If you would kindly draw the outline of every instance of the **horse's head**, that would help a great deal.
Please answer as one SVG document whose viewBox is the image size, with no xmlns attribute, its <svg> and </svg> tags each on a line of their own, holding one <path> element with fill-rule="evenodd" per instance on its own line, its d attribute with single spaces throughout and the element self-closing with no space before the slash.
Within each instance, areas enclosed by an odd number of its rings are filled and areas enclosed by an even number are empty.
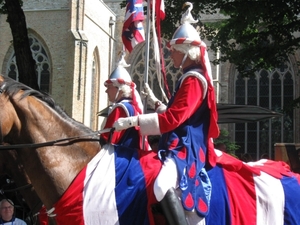
<svg viewBox="0 0 300 225">
<path fill-rule="evenodd" d="M 16 148 L 20 161 L 29 177 L 32 184 L 46 207 L 49 208 L 56 202 L 82 168 L 100 151 L 99 136 L 89 128 L 69 117 L 54 101 L 50 96 L 33 89 L 8 77 L 0 76 L 0 141 L 2 144 L 9 144 L 11 148 Z"/>
</svg>

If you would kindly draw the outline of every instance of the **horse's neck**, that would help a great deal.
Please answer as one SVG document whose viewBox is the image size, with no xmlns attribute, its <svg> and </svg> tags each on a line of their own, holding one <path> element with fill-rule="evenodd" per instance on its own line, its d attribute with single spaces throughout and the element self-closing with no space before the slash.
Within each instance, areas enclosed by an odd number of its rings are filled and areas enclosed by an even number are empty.
<svg viewBox="0 0 300 225">
<path fill-rule="evenodd" d="M 50 208 L 57 201 L 80 171 L 92 158 L 100 149 L 99 142 L 76 142 L 78 143 L 69 144 L 62 146 L 53 146 L 38 148 L 37 150 L 29 149 L 20 151 L 20 156 L 29 177 L 37 193 L 47 208 Z M 19 110 L 24 118 L 22 122 L 24 128 L 21 132 L 20 139 L 24 141 L 29 140 L 34 143 L 41 143 L 69 137 L 75 137 L 87 135 L 89 131 L 92 135 L 92 131 L 69 118 L 63 118 L 54 110 L 38 100 L 32 97 L 28 97 L 19 104 Z"/>
</svg>

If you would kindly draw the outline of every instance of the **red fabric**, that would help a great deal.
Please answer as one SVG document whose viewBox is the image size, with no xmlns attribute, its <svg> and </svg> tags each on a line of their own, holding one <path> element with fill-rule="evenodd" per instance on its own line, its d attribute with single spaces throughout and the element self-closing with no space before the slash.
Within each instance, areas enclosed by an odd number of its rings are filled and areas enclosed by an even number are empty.
<svg viewBox="0 0 300 225">
<path fill-rule="evenodd" d="M 199 79 L 193 76 L 188 76 L 183 82 L 175 97 L 174 102 L 164 113 L 158 114 L 159 126 L 161 133 L 166 133 L 176 128 L 180 125 L 194 113 L 198 107 L 202 104 L 202 100 L 199 101 L 199 99 L 203 99 L 203 89 L 200 83 Z"/>
<path fill-rule="evenodd" d="M 153 216 L 151 205 L 157 203 L 157 201 L 155 197 L 153 188 L 155 179 L 157 176 L 160 170 L 162 165 L 160 160 L 158 160 L 157 154 L 152 151 L 139 151 L 140 163 L 144 173 L 146 183 L 148 202 L 147 210 L 149 216 L 150 224 L 156 224 L 154 220 L 156 219 Z"/>
<path fill-rule="evenodd" d="M 242 167 L 240 173 L 234 173 L 230 171 L 224 170 L 224 176 L 226 181 L 230 207 L 231 211 L 231 225 L 252 224 L 256 224 L 256 213 L 244 213 L 247 212 L 256 212 L 256 200 L 255 185 L 252 172 Z M 245 211 L 238 210 L 243 208 Z"/>
<path fill-rule="evenodd" d="M 143 2 L 142 0 L 127 0 L 125 19 L 123 26 L 122 35 L 123 44 L 128 51 L 131 52 L 135 46 L 135 44 L 133 44 L 132 39 L 135 39 L 136 42 L 139 43 L 143 42 L 145 40 L 143 35 L 144 31 L 142 25 L 144 18 L 143 5 L 142 6 Z M 137 28 L 138 24 L 140 24 L 141 26 L 141 30 Z"/>
<path fill-rule="evenodd" d="M 210 138 L 208 141 L 208 162 L 213 168 L 216 164 L 216 162 L 217 158 L 214 149 L 214 145 L 212 141 L 212 138 L 217 138 L 219 135 L 219 128 L 217 123 L 218 119 L 218 115 L 216 105 L 215 94 L 214 89 L 211 78 L 210 79 L 211 73 L 210 62 L 208 61 L 207 63 L 206 59 L 208 60 L 208 54 L 206 50 L 206 45 L 203 43 L 204 44 L 200 46 L 201 56 L 201 62 L 203 69 L 205 78 L 206 78 L 208 85 L 207 97 L 208 99 L 208 107 L 210 110 L 210 122 L 208 134 L 208 138 Z"/>
<path fill-rule="evenodd" d="M 39 222 L 40 225 L 48 225 L 48 215 L 47 215 L 45 206 L 42 206 L 42 207 L 39 212 L 38 216 Z"/>
<path fill-rule="evenodd" d="M 188 76 L 182 83 L 175 97 L 174 102 L 177 104 L 173 104 L 163 113 L 158 115 L 159 125 L 161 133 L 165 133 L 175 129 L 191 116 L 202 103 L 199 99 L 203 99 L 203 88 L 200 82 L 197 77 L 192 76 Z M 216 156 L 214 150 L 214 146 L 212 140 L 213 137 L 218 137 L 219 133 L 219 129 L 217 123 L 217 115 L 215 97 L 214 93 L 214 89 L 211 83 L 205 68 L 206 74 L 205 78 L 206 78 L 208 82 L 208 93 L 207 91 L 208 99 L 208 106 L 211 110 L 210 125 L 208 136 L 208 162 L 211 166 L 215 166 L 216 162 Z M 194 99 L 197 98 L 197 101 Z"/>
<path fill-rule="evenodd" d="M 228 154 L 225 153 L 218 157 L 217 158 L 217 163 L 222 165 L 223 168 L 228 171 L 239 171 L 243 169 L 244 168 L 252 173 L 256 175 L 260 175 L 260 169 L 247 165 L 249 164 L 244 163 L 240 160 Z"/>
<path fill-rule="evenodd" d="M 84 168 L 79 174 L 59 200 L 54 206 L 55 210 L 54 209 L 54 214 L 56 214 L 56 218 L 57 224 L 69 224 L 84 225 L 83 208 L 83 196 L 84 182 L 87 167 L 84 167 Z"/>
<path fill-rule="evenodd" d="M 232 216 L 231 219 L 231 225 L 252 224 L 256 224 L 256 213 L 244 213 L 246 212 L 239 209 L 244 209 L 248 212 L 256 212 L 256 199 L 255 184 L 253 176 L 256 175 L 260 175 L 260 170 L 249 166 L 238 159 L 226 153 L 217 158 L 217 163 L 223 167 L 224 177 L 226 181 L 226 185 L 227 189 L 229 202 Z"/>
<path fill-rule="evenodd" d="M 122 118 L 128 117 L 128 116 L 125 111 L 122 107 L 117 107 L 108 115 L 106 123 L 104 127 L 104 129 L 107 128 L 112 128 L 114 123 L 117 119 Z M 127 130 L 123 130 L 121 131 L 114 131 L 111 139 L 111 143 L 113 144 L 118 143 L 120 139 L 121 139 L 123 135 L 126 131 Z M 101 137 L 105 139 L 104 140 L 108 141 L 108 140 L 110 133 L 105 133 L 101 134 Z"/>
<path fill-rule="evenodd" d="M 257 168 L 266 173 L 278 179 L 282 179 L 283 175 L 284 176 L 290 177 L 295 175 L 292 173 L 291 172 L 289 165 L 284 162 L 280 161 L 264 160 L 263 159 L 261 160 L 254 163 L 254 164 L 250 162 L 246 164 L 252 165 L 255 168 Z"/>
<path fill-rule="evenodd" d="M 201 62 L 203 67 L 204 73 L 204 75 L 208 82 L 208 93 L 207 91 L 208 99 L 208 107 L 209 107 L 211 111 L 210 124 L 209 130 L 208 137 L 215 138 L 217 138 L 219 135 L 219 128 L 217 123 L 218 119 L 218 115 L 217 111 L 216 106 L 215 94 L 213 85 L 208 73 L 208 69 L 206 68 L 206 64 L 211 63 L 205 61 L 205 57 L 201 57 Z M 204 46 L 200 46 L 201 54 L 203 56 L 207 54 L 206 47 Z"/>
<path fill-rule="evenodd" d="M 165 18 L 165 13 L 164 0 L 157 0 L 156 3 L 155 10 L 156 10 L 155 14 L 156 12 L 156 16 L 157 20 L 164 20 Z"/>
<path fill-rule="evenodd" d="M 122 107 L 118 106 L 114 108 L 112 112 L 108 115 L 106 123 L 104 127 L 104 129 L 107 128 L 112 128 L 115 121 L 119 119 L 120 118 L 125 118 L 131 116 L 126 113 L 126 112 Z M 110 143 L 113 144 L 119 144 L 121 139 L 125 133 L 126 131 L 127 130 L 123 130 L 121 131 L 114 131 Z M 147 136 L 144 136 L 144 147 L 143 144 L 143 136 L 139 134 L 140 135 L 139 142 L 139 148 L 147 151 L 152 149 L 151 148 L 150 145 L 149 145 Z M 110 133 L 109 132 L 107 133 L 102 133 L 101 136 L 104 140 L 108 141 L 109 137 L 110 137 Z M 134 106 L 135 114 L 136 115 L 140 114 L 137 111 L 137 106 Z M 137 130 L 139 130 L 139 127 L 136 127 Z"/>
</svg>

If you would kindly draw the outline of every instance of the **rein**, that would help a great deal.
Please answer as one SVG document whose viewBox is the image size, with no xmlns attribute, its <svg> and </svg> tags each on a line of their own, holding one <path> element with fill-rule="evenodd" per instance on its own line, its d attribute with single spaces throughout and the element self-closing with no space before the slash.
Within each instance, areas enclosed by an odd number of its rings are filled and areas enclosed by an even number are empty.
<svg viewBox="0 0 300 225">
<path fill-rule="evenodd" d="M 111 138 L 113 131 L 114 133 L 114 128 L 107 128 L 102 130 L 101 130 L 94 133 L 95 134 L 90 134 L 82 136 L 65 138 L 51 141 L 39 143 L 30 144 L 26 144 L 8 145 L 1 145 L 0 147 L 0 151 L 3 150 L 13 150 L 25 148 L 36 148 L 48 146 L 62 146 L 71 144 L 76 142 L 91 141 L 100 141 L 100 138 L 85 138 L 92 135 L 97 135 L 110 132 L 110 136 Z"/>
<path fill-rule="evenodd" d="M 23 189 L 31 188 L 32 186 L 32 184 L 27 184 L 13 189 L 4 189 L 6 190 L 2 189 L 0 190 L 0 194 L 8 193 L 12 192 L 16 192 L 20 190 L 25 190 Z"/>
</svg>

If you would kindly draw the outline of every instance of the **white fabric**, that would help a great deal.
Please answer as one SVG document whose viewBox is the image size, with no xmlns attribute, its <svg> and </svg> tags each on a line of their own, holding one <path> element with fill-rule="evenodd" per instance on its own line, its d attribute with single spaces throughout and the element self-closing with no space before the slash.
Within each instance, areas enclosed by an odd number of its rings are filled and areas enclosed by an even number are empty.
<svg viewBox="0 0 300 225">
<path fill-rule="evenodd" d="M 165 112 L 167 108 L 167 106 L 166 105 L 162 103 L 156 110 L 156 113 L 160 114 Z"/>
<path fill-rule="evenodd" d="M 203 100 L 206 97 L 208 86 L 206 79 L 198 72 L 196 71 L 188 71 L 188 72 L 182 75 L 181 80 L 182 78 L 180 85 L 182 85 L 183 81 L 188 77 L 193 76 L 198 78 L 202 85 L 203 89 Z"/>
<path fill-rule="evenodd" d="M 257 225 L 280 225 L 284 224 L 284 202 L 285 200 L 283 188 L 279 179 L 277 179 L 263 172 L 262 171 L 260 176 L 254 176 L 256 194 L 257 214 Z"/>
<path fill-rule="evenodd" d="M 136 89 L 135 87 L 133 91 L 134 91 L 134 93 L 135 99 L 138 105 L 138 106 L 142 113 L 144 112 L 144 106 L 142 102 L 141 97 L 137 90 Z"/>
<path fill-rule="evenodd" d="M 209 59 L 207 50 L 205 50 L 204 55 L 201 56 L 205 59 L 204 60 L 205 65 L 207 72 L 207 73 L 210 79 L 210 81 L 212 85 L 213 86 L 214 86 L 213 81 L 212 73 L 211 70 L 211 66 L 210 61 Z M 201 42 L 201 48 L 203 48 L 207 49 L 207 47 L 205 43 L 203 42 Z"/>
<path fill-rule="evenodd" d="M 192 212 L 186 211 L 185 210 L 185 214 L 187 219 L 189 223 L 189 225 L 206 225 L 206 223 L 205 218 L 203 218 L 199 217 L 195 211 L 190 211 Z"/>
<path fill-rule="evenodd" d="M 124 111 L 126 114 L 128 118 L 129 116 L 130 115 L 128 110 L 124 104 L 120 103 L 114 103 L 111 107 L 110 111 L 109 111 L 108 115 L 117 107 L 121 107 Z M 121 102 L 129 102 L 129 100 L 124 100 Z"/>
<path fill-rule="evenodd" d="M 90 162 L 87 167 L 85 181 L 84 179 L 83 204 L 83 210 L 85 225 L 119 225 L 114 188 L 115 188 L 115 166 L 114 149 L 113 145 L 108 144 L 103 146 L 103 148 Z M 165 162 L 162 171 L 163 175 L 167 177 L 165 184 L 170 186 L 167 182 L 171 182 L 176 188 L 177 174 L 175 162 L 171 159 L 170 159 Z M 205 219 L 199 218 L 195 212 L 186 212 L 186 216 L 190 222 L 191 225 L 205 225 Z M 19 224 L 23 225 L 27 224 Z"/>
<path fill-rule="evenodd" d="M 154 193 L 157 200 L 157 201 L 161 201 L 169 189 L 172 188 L 176 189 L 178 185 L 178 180 L 176 164 L 173 158 L 167 157 L 154 183 Z"/>
<path fill-rule="evenodd" d="M 113 125 L 113 127 L 117 130 L 115 131 L 120 131 L 125 129 L 129 129 L 127 128 L 138 126 L 138 116 L 131 116 L 133 117 L 120 118 L 116 121 L 115 122 Z"/>
<path fill-rule="evenodd" d="M 139 119 L 140 133 L 143 135 L 158 135 L 162 134 L 160 132 L 159 126 L 158 115 L 157 113 L 151 113 L 147 114 L 139 115 Z"/>
<path fill-rule="evenodd" d="M 154 109 L 155 108 L 155 104 L 158 100 L 159 101 L 159 99 L 157 99 L 153 92 L 149 86 L 148 83 L 145 83 L 144 88 L 145 92 L 141 92 L 144 97 L 147 97 L 148 105 L 149 103 L 150 107 Z"/>
<path fill-rule="evenodd" d="M 114 188 L 115 186 L 115 178 L 114 151 L 114 147 L 111 145 L 105 145 L 101 151 L 96 155 L 88 165 L 84 182 L 84 188 L 83 197 L 84 201 L 83 206 L 83 210 L 85 221 L 85 225 L 95 225 L 95 221 L 101 221 L 101 225 L 119 225 Z M 94 174 L 97 174 L 97 176 L 90 176 Z"/>
<path fill-rule="evenodd" d="M 162 86 L 161 67 L 160 52 L 159 47 L 160 43 L 158 43 L 158 40 L 156 32 L 155 23 L 153 22 L 152 25 L 152 30 L 153 34 L 152 36 L 153 40 L 154 56 L 156 70 L 158 85 L 159 83 L 159 87 L 164 99 L 167 101 L 168 101 L 168 99 L 164 91 Z M 156 2 L 156 0 L 152 0 L 152 12 L 155 12 Z M 154 21 L 155 21 L 155 13 L 152 13 L 152 21 Z M 164 1 L 162 0 L 162 5 Z"/>
<path fill-rule="evenodd" d="M 179 188 L 178 187 L 178 178 L 177 173 L 176 164 L 173 158 L 169 157 L 167 157 L 154 183 L 154 193 L 157 200 L 157 201 L 161 201 L 167 192 L 170 188 L 175 188 L 179 197 L 181 196 L 181 192 Z M 192 212 L 185 211 L 185 214 L 187 219 L 191 225 L 205 225 L 205 219 L 198 216 L 195 211 L 190 211 Z"/>
</svg>

